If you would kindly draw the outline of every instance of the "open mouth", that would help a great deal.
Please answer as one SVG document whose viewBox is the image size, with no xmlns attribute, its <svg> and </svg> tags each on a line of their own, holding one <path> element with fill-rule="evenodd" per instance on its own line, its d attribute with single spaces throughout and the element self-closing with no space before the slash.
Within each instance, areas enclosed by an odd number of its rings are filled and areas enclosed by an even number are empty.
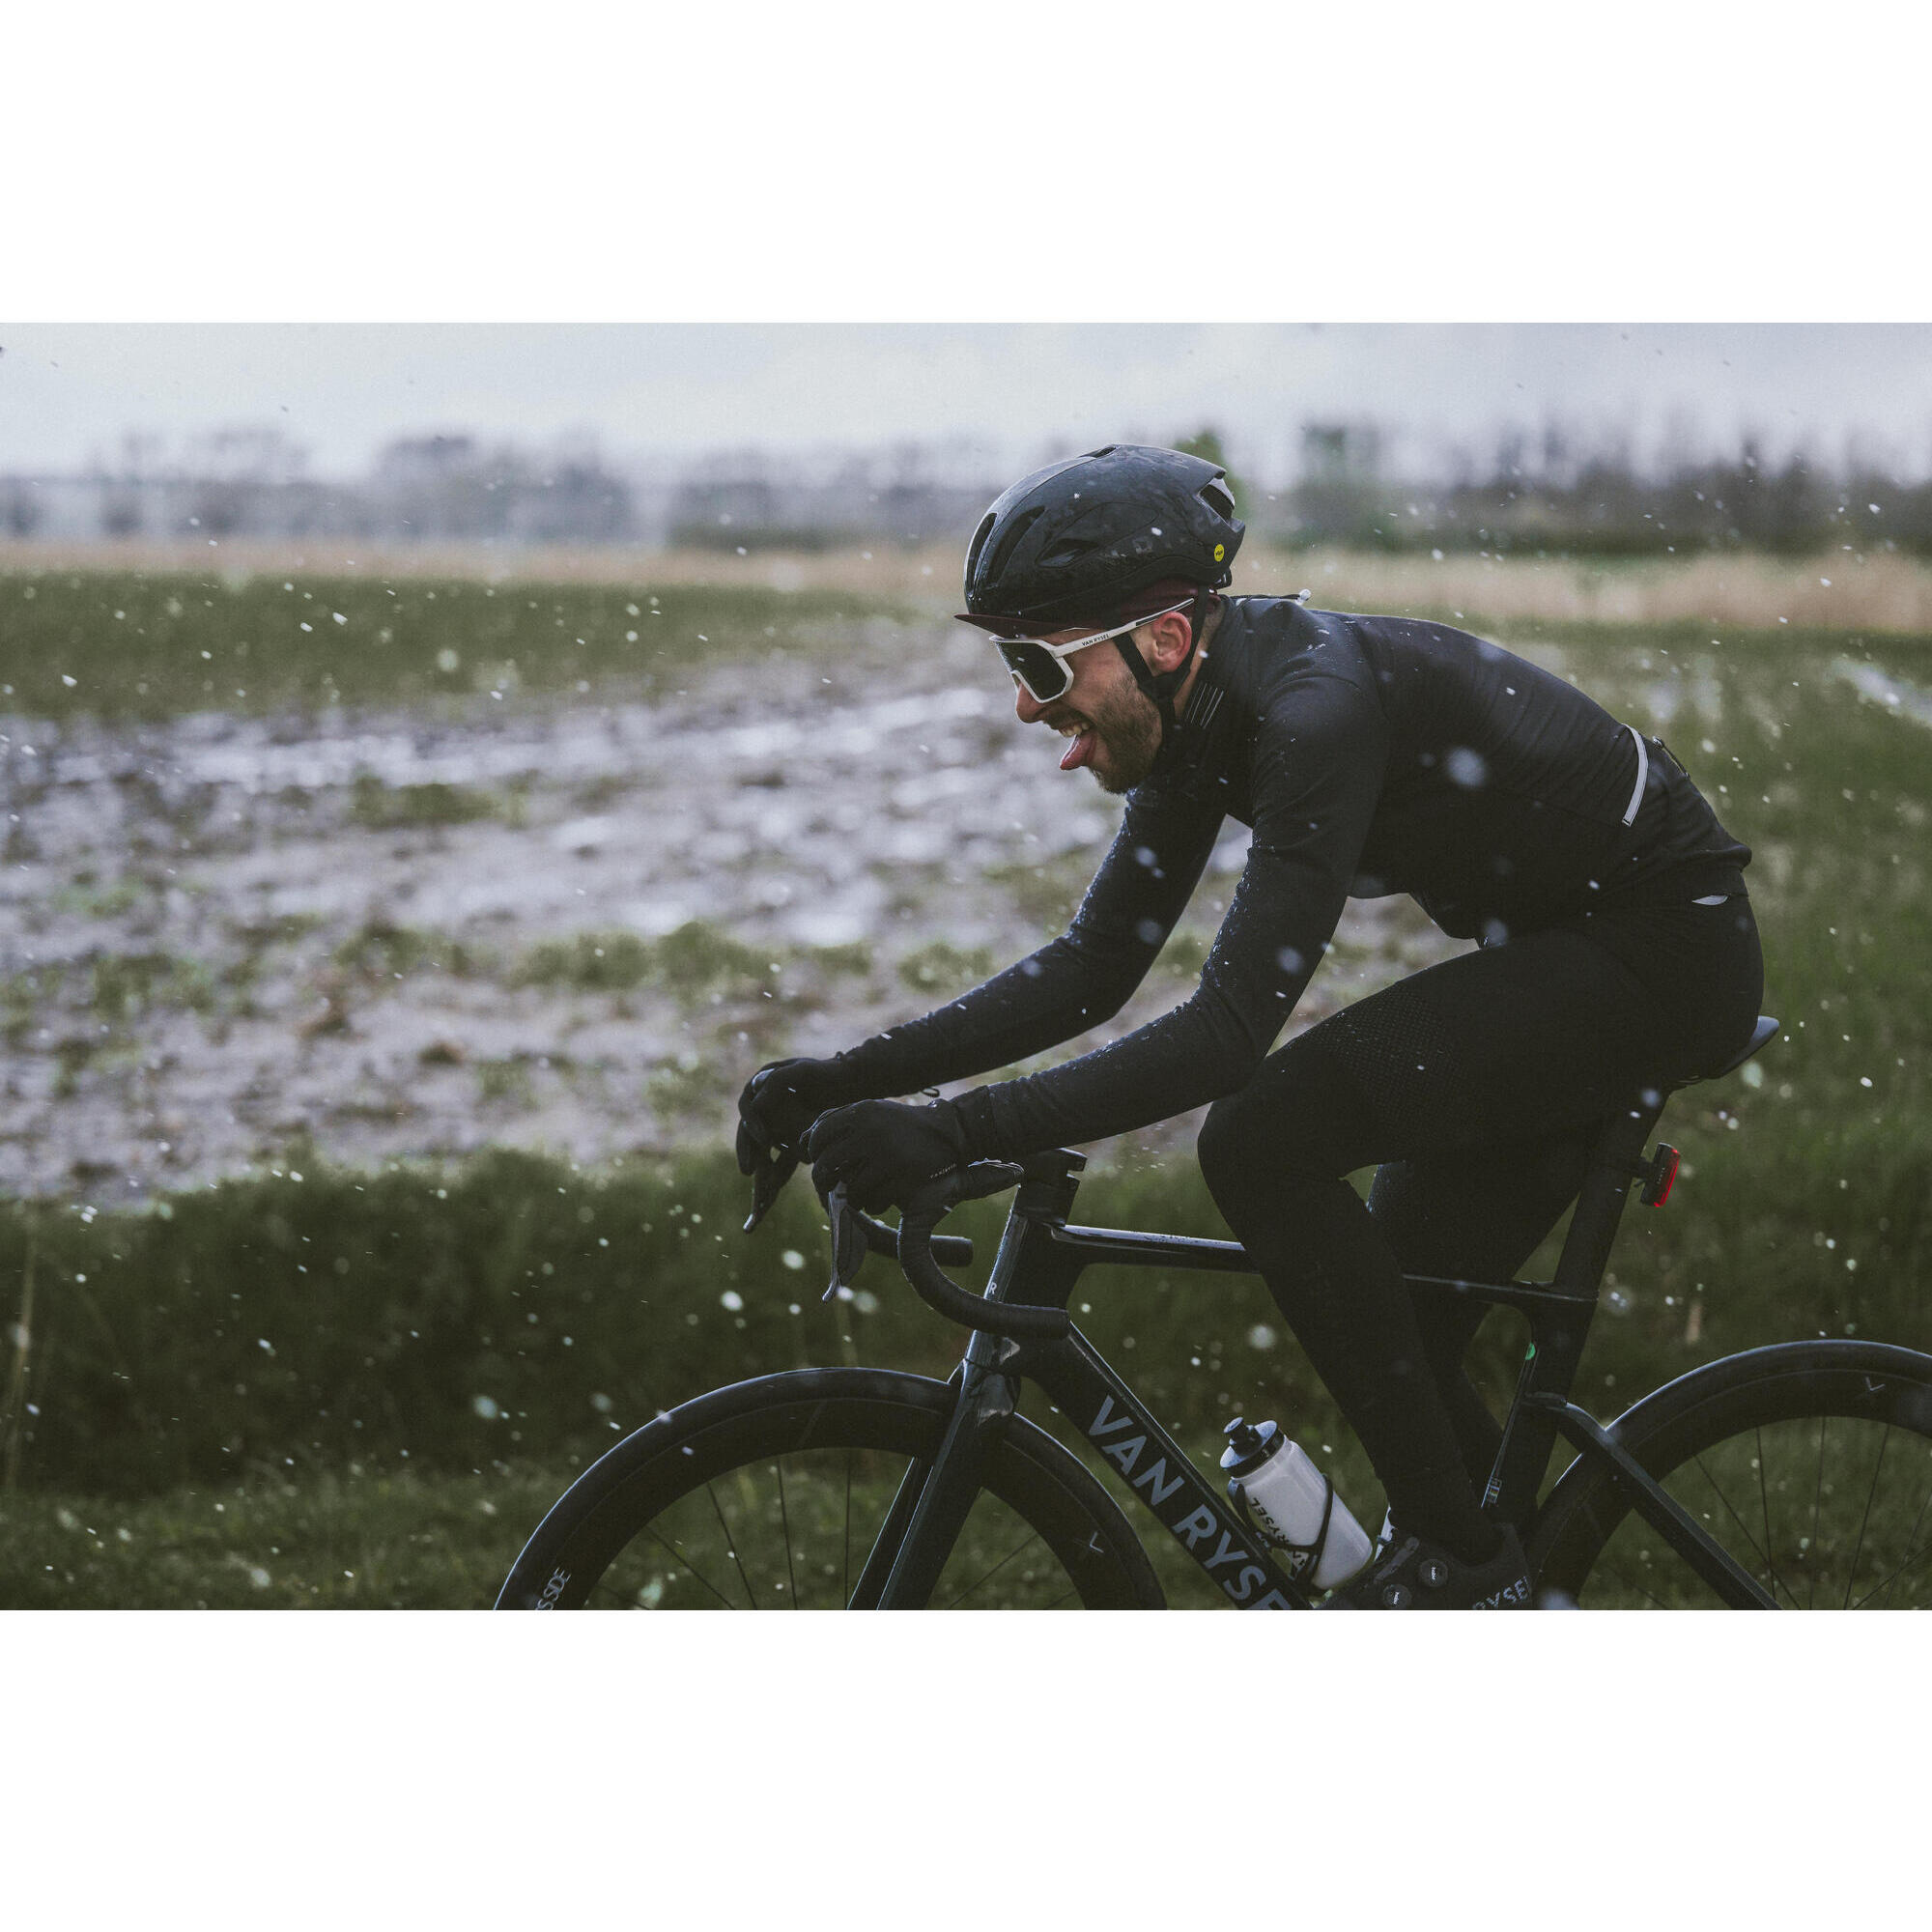
<svg viewBox="0 0 1932 1932">
<path fill-rule="evenodd" d="M 1067 721 L 1053 727 L 1069 742 L 1060 761 L 1060 769 L 1064 771 L 1076 770 L 1091 762 L 1097 743 L 1097 735 L 1090 724 L 1080 721 Z"/>
</svg>

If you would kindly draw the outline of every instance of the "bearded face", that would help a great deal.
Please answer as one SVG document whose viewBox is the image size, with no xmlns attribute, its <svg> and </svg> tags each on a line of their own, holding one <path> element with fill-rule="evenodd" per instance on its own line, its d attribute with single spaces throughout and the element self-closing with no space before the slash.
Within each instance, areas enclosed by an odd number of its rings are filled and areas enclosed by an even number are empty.
<svg viewBox="0 0 1932 1932">
<path fill-rule="evenodd" d="M 1109 679 L 1091 692 L 1071 691 L 1063 707 L 1078 696 L 1083 702 L 1064 719 L 1050 714 L 1050 721 L 1065 734 L 1070 728 L 1075 742 L 1062 762 L 1065 770 L 1086 765 L 1102 790 L 1118 796 L 1139 784 L 1151 773 L 1161 743 L 1161 721 L 1156 708 L 1127 674 L 1117 680 Z"/>
</svg>

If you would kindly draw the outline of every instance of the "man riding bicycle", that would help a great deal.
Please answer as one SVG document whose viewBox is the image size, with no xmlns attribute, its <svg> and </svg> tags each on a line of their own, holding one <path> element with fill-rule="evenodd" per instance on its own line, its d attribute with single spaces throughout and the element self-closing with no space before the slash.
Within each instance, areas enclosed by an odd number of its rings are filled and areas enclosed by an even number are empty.
<svg viewBox="0 0 1932 1932">
<path fill-rule="evenodd" d="M 1016 686 L 1018 717 L 1067 738 L 1061 764 L 1127 798 L 1122 823 L 1067 933 L 953 1003 L 826 1061 L 789 1060 L 759 1070 L 740 1097 L 739 1159 L 747 1173 L 774 1143 L 804 1144 L 821 1195 L 841 1181 L 858 1207 L 878 1209 L 952 1166 L 1109 1137 L 1211 1103 L 1197 1148 L 1209 1191 L 1367 1452 L 1386 1493 L 1391 1535 L 1373 1562 L 1330 1602 L 1352 1607 L 1463 1607 L 1529 1601 L 1519 1539 L 1480 1507 L 1501 1432 L 1462 1367 L 1483 1307 L 1413 1302 L 1402 1274 L 1510 1279 L 1576 1196 L 1595 1136 L 1616 1109 L 1719 1063 L 1749 1036 L 1762 995 L 1762 956 L 1742 873 L 1750 852 L 1728 834 L 1674 757 L 1552 673 L 1441 623 L 1308 611 L 1297 600 L 1224 595 L 1245 528 L 1219 467 L 1169 449 L 1115 444 L 1035 471 L 995 499 L 965 557 L 965 620 L 990 633 Z M 1231 814 L 1254 833 L 1245 866 L 1193 997 L 1119 1040 L 1047 1070 L 919 1106 L 885 1098 L 980 1075 L 1064 1042 L 1121 1011 L 1179 918 Z M 1398 893 L 1475 949 L 1359 1001 L 1271 1050 L 1332 937 L 1346 899 Z M 1366 1206 L 1345 1177 L 1378 1164 Z"/>
</svg>

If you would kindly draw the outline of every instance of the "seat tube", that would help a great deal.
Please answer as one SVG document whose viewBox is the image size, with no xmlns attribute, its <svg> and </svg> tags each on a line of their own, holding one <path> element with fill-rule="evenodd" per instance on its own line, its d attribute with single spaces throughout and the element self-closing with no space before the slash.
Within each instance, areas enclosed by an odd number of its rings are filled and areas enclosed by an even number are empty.
<svg viewBox="0 0 1932 1932">
<path fill-rule="evenodd" d="M 1643 1148 L 1662 1112 L 1662 1101 L 1646 1102 L 1622 1113 L 1605 1126 L 1594 1150 L 1553 1278 L 1555 1286 L 1575 1294 L 1594 1296 L 1602 1282 Z"/>
<path fill-rule="evenodd" d="M 1484 1501 L 1486 1506 L 1498 1506 L 1520 1528 L 1529 1520 L 1558 1431 L 1552 1421 L 1530 1406 L 1531 1396 L 1569 1399 L 1604 1276 L 1644 1145 L 1662 1114 L 1662 1096 L 1647 1095 L 1606 1124 L 1595 1145 L 1551 1284 L 1571 1302 L 1570 1307 L 1550 1307 L 1532 1320 L 1530 1341 Z"/>
<path fill-rule="evenodd" d="M 1538 1493 L 1557 1434 L 1555 1423 L 1534 1406 L 1531 1399 L 1545 1394 L 1568 1398 L 1594 1310 L 1594 1299 L 1577 1296 L 1570 1307 L 1548 1306 L 1532 1315 L 1530 1338 L 1482 1504 L 1496 1509 L 1519 1529 L 1526 1529 L 1534 1514 Z"/>
</svg>

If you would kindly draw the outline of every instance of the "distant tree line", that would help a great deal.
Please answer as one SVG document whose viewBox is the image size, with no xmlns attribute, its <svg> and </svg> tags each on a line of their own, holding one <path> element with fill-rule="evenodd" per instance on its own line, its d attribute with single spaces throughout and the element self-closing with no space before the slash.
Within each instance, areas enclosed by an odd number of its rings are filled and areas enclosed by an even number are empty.
<svg viewBox="0 0 1932 1932">
<path fill-rule="evenodd" d="M 202 438 L 180 458 L 166 459 L 153 439 L 128 438 L 116 461 L 99 460 L 78 476 L 0 475 L 0 539 L 233 536 L 402 542 L 679 545 L 740 552 L 964 541 L 984 506 L 1010 479 L 971 447 L 905 443 L 806 460 L 756 449 L 725 451 L 644 470 L 613 465 L 586 440 L 538 453 L 460 434 L 407 436 L 384 446 L 364 478 L 325 482 L 304 474 L 304 454 L 272 430 L 232 430 Z M 1229 469 L 1238 506 L 1260 543 L 1540 554 L 1664 555 L 1749 550 L 1796 555 L 1849 545 L 1932 555 L 1932 480 L 1905 478 L 1856 455 L 1835 466 L 1802 449 L 1774 459 L 1752 439 L 1731 455 L 1634 460 L 1626 442 L 1587 443 L 1558 430 L 1505 430 L 1485 461 L 1453 454 L 1433 476 L 1403 473 L 1376 423 L 1308 422 L 1281 465 L 1295 480 L 1267 489 L 1253 451 Z M 1174 440 L 1179 446 L 1226 465 L 1224 438 L 1211 424 Z"/>
<path fill-rule="evenodd" d="M 1774 463 L 1751 438 L 1731 458 L 1682 458 L 1639 468 L 1626 448 L 1577 449 L 1553 431 L 1537 440 L 1519 432 L 1505 433 L 1485 474 L 1463 458 L 1447 481 L 1407 482 L 1384 469 L 1381 435 L 1372 424 L 1310 424 L 1303 430 L 1301 475 L 1257 521 L 1276 540 L 1298 546 L 1328 544 L 1390 550 L 1435 549 L 1502 553 L 1651 555 L 1748 550 L 1797 555 L 1847 544 L 1932 554 L 1932 480 L 1904 481 L 1872 463 L 1853 460 L 1835 467 L 1800 449 Z"/>
</svg>

